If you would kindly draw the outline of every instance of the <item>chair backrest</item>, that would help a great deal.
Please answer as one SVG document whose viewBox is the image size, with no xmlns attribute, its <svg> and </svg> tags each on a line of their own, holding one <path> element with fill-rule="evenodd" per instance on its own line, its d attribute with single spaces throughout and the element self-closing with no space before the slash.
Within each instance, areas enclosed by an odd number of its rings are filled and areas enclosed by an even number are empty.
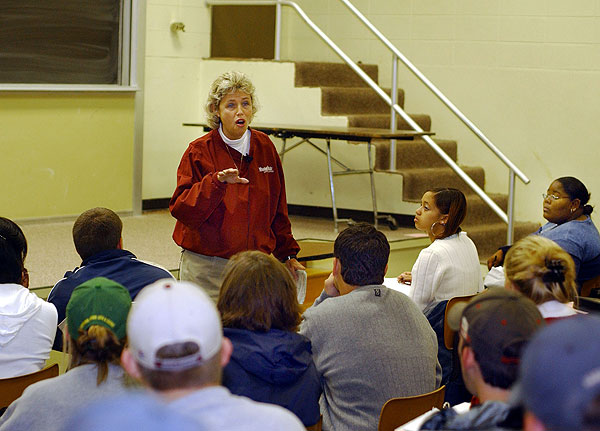
<svg viewBox="0 0 600 431">
<path fill-rule="evenodd" d="M 379 420 L 378 431 L 393 431 L 399 426 L 404 424 L 436 407 L 441 409 L 444 402 L 445 386 L 441 386 L 440 388 L 432 392 L 411 397 L 405 397 L 393 398 L 387 401 L 382 408 Z"/>
<path fill-rule="evenodd" d="M 580 296 L 583 297 L 589 297 L 591 294 L 593 290 L 600 289 L 600 275 L 596 277 L 591 279 L 584 282 L 581 288 L 581 291 Z"/>
<path fill-rule="evenodd" d="M 449 350 L 453 350 L 453 345 L 455 333 L 448 324 L 448 314 L 450 309 L 455 305 L 460 302 L 465 302 L 469 300 L 477 294 L 462 296 L 453 297 L 447 302 L 444 317 L 444 343 L 445 347 Z"/>
<path fill-rule="evenodd" d="M 318 422 L 314 425 L 311 426 L 307 426 L 306 429 L 308 431 L 321 431 L 322 429 L 322 415 L 321 415 Z"/>
<path fill-rule="evenodd" d="M 59 372 L 59 367 L 57 363 L 36 372 L 20 376 L 4 379 L 0 379 L 0 407 L 6 407 L 12 403 L 16 399 L 20 397 L 26 387 L 38 381 L 58 376 Z"/>
</svg>

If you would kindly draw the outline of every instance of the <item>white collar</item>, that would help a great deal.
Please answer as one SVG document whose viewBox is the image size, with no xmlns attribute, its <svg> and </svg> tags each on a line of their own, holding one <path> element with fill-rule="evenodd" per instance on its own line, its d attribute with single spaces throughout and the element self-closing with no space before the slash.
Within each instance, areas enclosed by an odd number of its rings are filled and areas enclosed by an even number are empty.
<svg viewBox="0 0 600 431">
<path fill-rule="evenodd" d="M 222 129 L 222 124 L 219 124 L 219 128 L 218 130 L 221 137 L 226 144 L 231 147 L 243 154 L 248 154 L 249 150 L 250 133 L 250 129 L 247 129 L 245 133 L 238 139 L 233 140 L 228 138 L 224 133 Z"/>
</svg>

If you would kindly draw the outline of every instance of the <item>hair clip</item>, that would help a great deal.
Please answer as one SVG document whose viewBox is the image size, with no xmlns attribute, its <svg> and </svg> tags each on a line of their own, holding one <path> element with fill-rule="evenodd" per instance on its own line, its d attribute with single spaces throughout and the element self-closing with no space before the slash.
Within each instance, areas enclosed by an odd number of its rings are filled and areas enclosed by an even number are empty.
<svg viewBox="0 0 600 431">
<path fill-rule="evenodd" d="M 7 241 L 6 237 L 4 237 L 4 236 L 0 234 L 0 239 L 2 239 L 6 241 Z"/>
<path fill-rule="evenodd" d="M 545 282 L 556 282 L 560 283 L 564 282 L 565 278 L 564 270 L 565 271 L 564 265 L 562 261 L 558 259 L 546 259 L 545 262 L 546 268 L 549 270 L 543 274 L 542 279 Z"/>
</svg>

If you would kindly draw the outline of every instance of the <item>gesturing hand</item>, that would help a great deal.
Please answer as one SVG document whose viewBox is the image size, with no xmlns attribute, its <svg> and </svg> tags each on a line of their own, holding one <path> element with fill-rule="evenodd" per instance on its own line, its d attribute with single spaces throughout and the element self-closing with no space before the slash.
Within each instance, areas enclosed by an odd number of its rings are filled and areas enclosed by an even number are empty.
<svg viewBox="0 0 600 431">
<path fill-rule="evenodd" d="M 249 184 L 249 179 L 239 177 L 239 173 L 238 169 L 233 168 L 229 168 L 222 171 L 217 172 L 217 179 L 221 182 L 231 184 L 239 183 L 242 184 Z"/>
<path fill-rule="evenodd" d="M 340 296 L 340 292 L 339 291 L 336 287 L 334 281 L 334 277 L 333 273 L 331 273 L 324 283 L 324 290 L 328 296 L 333 297 Z"/>
</svg>

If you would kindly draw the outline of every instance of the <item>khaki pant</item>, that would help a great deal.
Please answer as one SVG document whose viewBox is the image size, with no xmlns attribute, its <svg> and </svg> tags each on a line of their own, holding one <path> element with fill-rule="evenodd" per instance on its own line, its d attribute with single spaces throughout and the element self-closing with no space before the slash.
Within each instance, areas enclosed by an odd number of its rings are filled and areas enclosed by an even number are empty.
<svg viewBox="0 0 600 431">
<path fill-rule="evenodd" d="M 202 287 L 215 303 L 217 303 L 220 287 L 223 281 L 224 269 L 229 260 L 219 257 L 202 255 L 188 250 L 183 250 L 180 262 L 179 273 L 180 280 L 192 282 Z"/>
</svg>

